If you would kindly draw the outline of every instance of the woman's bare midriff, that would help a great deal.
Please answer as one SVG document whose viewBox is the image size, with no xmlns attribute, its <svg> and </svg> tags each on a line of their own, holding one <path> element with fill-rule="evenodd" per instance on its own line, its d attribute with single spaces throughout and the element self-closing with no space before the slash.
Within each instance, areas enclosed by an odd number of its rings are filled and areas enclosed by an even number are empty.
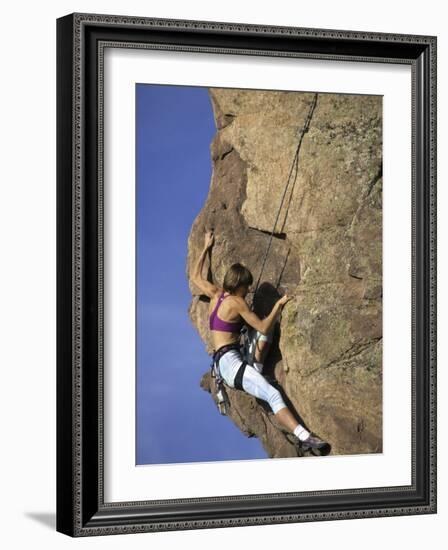
<svg viewBox="0 0 448 550">
<path fill-rule="evenodd" d="M 232 333 L 221 331 L 211 330 L 213 346 L 214 350 L 218 350 L 221 347 L 229 344 L 238 343 L 240 339 L 240 335 L 236 333 Z"/>
<path fill-rule="evenodd" d="M 212 337 L 213 348 L 216 350 L 223 346 L 234 343 L 238 343 L 240 339 L 240 333 L 233 333 L 222 331 L 211 330 L 210 332 Z M 218 315 L 221 320 L 229 322 L 236 322 L 239 320 L 239 316 L 230 319 L 226 318 L 224 310 L 224 316 L 222 310 L 226 308 L 227 304 L 222 304 L 219 308 Z M 211 300 L 209 310 L 209 315 L 211 314 L 215 306 L 219 296 L 218 294 L 217 297 Z"/>
</svg>

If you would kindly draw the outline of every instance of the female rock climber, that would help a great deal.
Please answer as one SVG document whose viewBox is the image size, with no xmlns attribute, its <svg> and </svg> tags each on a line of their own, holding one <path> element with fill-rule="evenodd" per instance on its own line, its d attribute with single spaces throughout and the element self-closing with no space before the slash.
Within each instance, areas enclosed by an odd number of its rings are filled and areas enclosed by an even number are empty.
<svg viewBox="0 0 448 550">
<path fill-rule="evenodd" d="M 254 366 L 248 365 L 243 361 L 240 349 L 240 331 L 244 322 L 265 337 L 261 340 L 269 340 L 269 335 L 283 307 L 291 298 L 286 295 L 277 300 L 268 316 L 261 320 L 247 305 L 245 298 L 253 281 L 252 275 L 248 269 L 239 263 L 231 265 L 224 277 L 223 288 L 219 288 L 202 277 L 203 265 L 208 250 L 212 247 L 214 239 L 212 232 L 206 232 L 203 249 L 194 267 L 192 274 L 192 282 L 210 298 L 209 323 L 214 349 L 214 359 L 218 361 L 219 373 L 229 387 L 241 389 L 251 395 L 268 403 L 280 424 L 296 436 L 302 449 L 306 451 L 312 449 L 323 450 L 328 444 L 307 430 L 295 418 L 286 405 L 279 391 L 267 381 L 261 373 L 262 367 L 262 354 L 260 350 L 256 352 Z"/>
</svg>

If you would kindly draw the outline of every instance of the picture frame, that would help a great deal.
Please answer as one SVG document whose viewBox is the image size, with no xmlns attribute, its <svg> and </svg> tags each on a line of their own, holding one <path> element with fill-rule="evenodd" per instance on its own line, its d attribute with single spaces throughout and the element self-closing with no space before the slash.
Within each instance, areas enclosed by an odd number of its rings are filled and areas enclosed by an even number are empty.
<svg viewBox="0 0 448 550">
<path fill-rule="evenodd" d="M 73 537 L 173 530 L 194 529 L 436 513 L 436 115 L 436 37 L 428 36 L 271 26 L 203 21 L 163 19 L 75 13 L 57 20 L 57 474 L 57 530 Z M 104 221 L 103 152 L 104 49 L 108 47 L 131 49 L 150 48 L 166 51 L 211 52 L 215 53 L 320 60 L 409 65 L 412 73 L 412 155 L 411 162 L 412 184 L 412 354 L 410 367 L 412 374 L 412 481 L 410 485 L 311 491 L 290 493 L 280 492 L 155 500 L 149 491 L 146 500 L 107 502 L 104 498 L 104 273 L 103 269 Z"/>
</svg>

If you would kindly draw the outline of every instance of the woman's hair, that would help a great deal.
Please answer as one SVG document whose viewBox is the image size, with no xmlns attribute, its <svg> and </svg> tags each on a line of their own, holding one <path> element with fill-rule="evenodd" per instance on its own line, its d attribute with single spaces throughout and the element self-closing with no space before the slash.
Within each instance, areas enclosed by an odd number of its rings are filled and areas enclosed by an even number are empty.
<svg viewBox="0 0 448 550">
<path fill-rule="evenodd" d="M 239 263 L 232 264 L 227 271 L 224 278 L 223 285 L 224 290 L 230 293 L 234 293 L 238 287 L 243 286 L 249 287 L 253 282 L 253 277 L 250 271 L 246 267 Z"/>
</svg>

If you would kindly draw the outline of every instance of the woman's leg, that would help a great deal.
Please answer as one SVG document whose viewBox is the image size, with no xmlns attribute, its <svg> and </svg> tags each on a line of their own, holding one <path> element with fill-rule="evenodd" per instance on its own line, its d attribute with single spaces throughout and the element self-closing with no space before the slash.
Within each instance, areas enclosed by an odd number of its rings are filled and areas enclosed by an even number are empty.
<svg viewBox="0 0 448 550">
<path fill-rule="evenodd" d="M 291 412 L 287 407 L 279 391 L 266 380 L 255 368 L 248 365 L 245 370 L 242 382 L 243 389 L 249 394 L 268 402 L 276 417 L 282 426 L 299 437 L 305 439 L 310 433 L 298 423 Z"/>
<path fill-rule="evenodd" d="M 225 353 L 220 359 L 218 365 L 220 374 L 226 383 L 229 387 L 234 388 L 234 380 L 239 368 L 241 365 L 243 360 L 238 350 L 232 350 Z"/>
<path fill-rule="evenodd" d="M 253 354 L 253 366 L 260 374 L 263 372 L 264 362 L 265 359 L 272 341 L 272 330 L 268 335 L 264 335 L 257 331 L 252 328 L 250 347 L 250 349 Z"/>
<path fill-rule="evenodd" d="M 255 352 L 254 357 L 254 361 L 253 365 L 256 370 L 261 374 L 263 371 L 265 358 L 267 354 L 270 344 L 267 340 L 263 340 L 259 339 L 256 344 Z"/>
<path fill-rule="evenodd" d="M 283 408 L 276 412 L 276 417 L 278 420 L 288 431 L 293 432 L 297 426 L 297 422 L 287 407 Z"/>
<path fill-rule="evenodd" d="M 244 390 L 249 394 L 268 402 L 280 424 L 302 441 L 310 442 L 309 445 L 315 447 L 321 447 L 327 444 L 317 438 L 313 438 L 310 433 L 300 424 L 296 420 L 285 404 L 279 391 L 266 380 L 254 367 L 247 365 L 245 369 L 242 384 Z M 227 385 L 233 388 L 235 377 L 242 363 L 242 359 L 241 355 L 238 351 L 232 350 L 221 357 L 219 364 L 219 370 Z"/>
</svg>

